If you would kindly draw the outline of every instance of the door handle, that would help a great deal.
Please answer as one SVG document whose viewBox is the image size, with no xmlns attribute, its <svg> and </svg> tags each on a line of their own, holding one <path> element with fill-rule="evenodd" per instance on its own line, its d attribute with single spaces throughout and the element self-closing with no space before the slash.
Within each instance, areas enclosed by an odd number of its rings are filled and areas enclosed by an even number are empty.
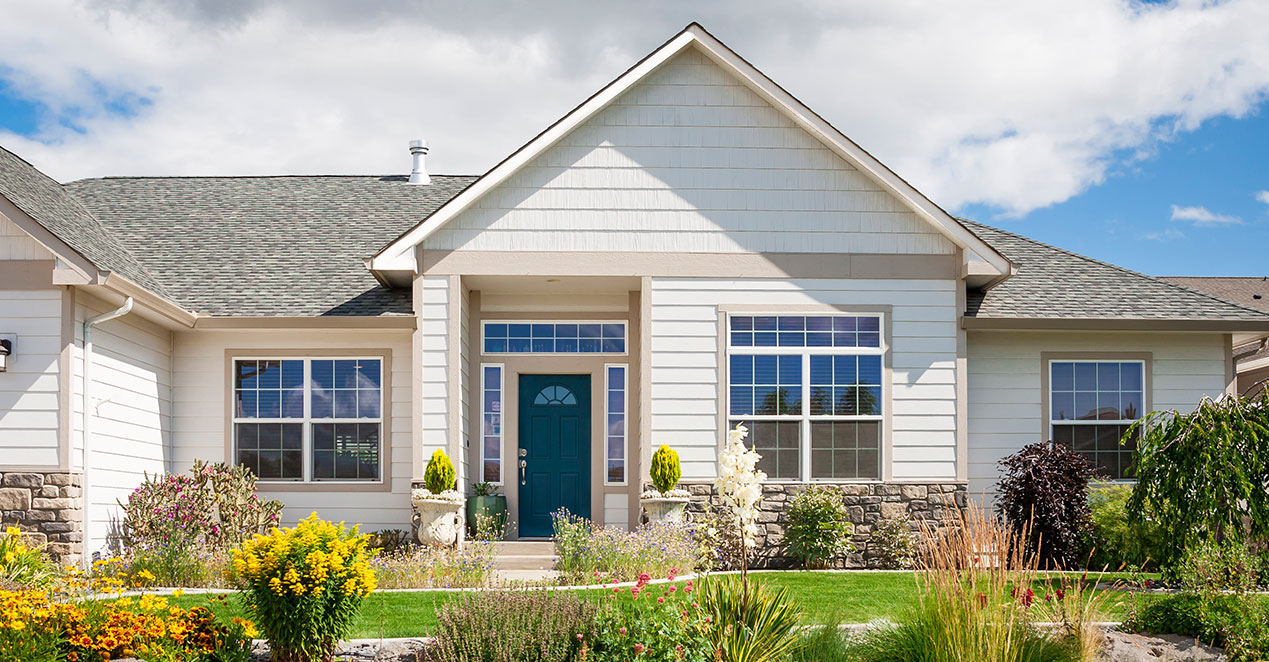
<svg viewBox="0 0 1269 662">
<path fill-rule="evenodd" d="M 525 473 L 526 473 L 527 461 L 523 459 L 519 460 L 520 475 L 521 473 L 520 479 L 521 477 L 520 483 L 522 486 L 526 484 Z"/>
</svg>

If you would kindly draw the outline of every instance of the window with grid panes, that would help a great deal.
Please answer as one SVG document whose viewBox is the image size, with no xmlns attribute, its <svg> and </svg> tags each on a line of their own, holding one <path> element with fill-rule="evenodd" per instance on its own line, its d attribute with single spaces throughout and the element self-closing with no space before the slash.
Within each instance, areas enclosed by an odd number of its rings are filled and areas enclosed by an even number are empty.
<svg viewBox="0 0 1269 662">
<path fill-rule="evenodd" d="M 1126 432 L 1144 413 L 1144 362 L 1108 360 L 1096 361 L 1064 361 L 1049 361 L 1050 391 L 1049 396 L 1051 435 L 1053 441 L 1068 445 L 1077 453 L 1089 459 L 1104 477 L 1115 479 L 1131 478 L 1130 466 L 1136 445 L 1136 435 L 1125 439 Z"/>
</svg>

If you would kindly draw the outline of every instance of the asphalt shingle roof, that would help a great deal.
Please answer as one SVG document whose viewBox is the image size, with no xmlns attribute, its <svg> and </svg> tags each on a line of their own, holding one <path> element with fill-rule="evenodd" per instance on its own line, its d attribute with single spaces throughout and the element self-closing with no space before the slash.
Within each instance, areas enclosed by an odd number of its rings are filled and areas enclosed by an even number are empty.
<svg viewBox="0 0 1269 662">
<path fill-rule="evenodd" d="M 1223 299 L 1232 303 L 1269 313 L 1269 277 L 1160 277 L 1160 279 Z"/>
<path fill-rule="evenodd" d="M 0 194 L 75 251 L 101 270 L 116 272 L 155 293 L 170 298 L 165 288 L 137 259 L 77 198 L 67 192 L 63 185 L 52 179 L 18 156 L 0 146 Z"/>
<path fill-rule="evenodd" d="M 475 180 L 473 176 L 432 175 L 430 185 L 409 185 L 405 176 L 124 177 L 111 177 L 70 182 L 66 186 L 166 287 L 175 301 L 193 312 L 215 315 L 266 316 L 374 316 L 412 313 L 410 290 L 381 287 L 362 261 L 420 221 Z"/>
<path fill-rule="evenodd" d="M 1102 262 L 977 222 L 960 219 L 963 224 L 1015 264 L 1016 274 L 983 291 L 969 291 L 966 316 L 985 318 L 1038 318 L 1180 320 L 1238 320 L 1269 321 L 1269 314 L 1173 283 Z"/>
</svg>

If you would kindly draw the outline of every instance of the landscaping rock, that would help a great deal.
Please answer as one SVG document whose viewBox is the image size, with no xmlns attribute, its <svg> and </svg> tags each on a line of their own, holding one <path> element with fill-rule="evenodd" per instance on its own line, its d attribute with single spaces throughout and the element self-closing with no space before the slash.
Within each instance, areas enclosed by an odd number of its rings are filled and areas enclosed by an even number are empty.
<svg viewBox="0 0 1269 662">
<path fill-rule="evenodd" d="M 1112 631 L 1107 634 L 1107 646 L 1098 658 L 1099 662 L 1158 662 L 1166 660 L 1172 662 L 1226 661 L 1228 658 L 1222 649 L 1206 646 L 1196 642 L 1194 638 L 1171 634 L 1159 635 L 1140 634 Z"/>
<path fill-rule="evenodd" d="M 339 660 L 385 662 L 422 662 L 425 650 L 432 642 L 432 638 L 418 638 L 371 640 L 356 640 L 342 643 L 333 658 Z M 251 662 L 269 662 L 270 653 L 266 642 L 256 641 L 252 651 Z"/>
</svg>

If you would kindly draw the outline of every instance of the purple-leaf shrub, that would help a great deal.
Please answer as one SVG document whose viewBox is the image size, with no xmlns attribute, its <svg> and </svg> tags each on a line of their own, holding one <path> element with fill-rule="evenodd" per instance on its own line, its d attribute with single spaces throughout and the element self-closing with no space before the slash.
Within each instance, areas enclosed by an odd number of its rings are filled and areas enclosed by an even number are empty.
<svg viewBox="0 0 1269 662">
<path fill-rule="evenodd" d="M 1025 534 L 1028 552 L 1038 554 L 1039 561 L 1050 566 L 1072 568 L 1083 561 L 1082 557 L 1092 529 L 1091 510 L 1088 501 L 1088 485 L 1097 470 L 1090 462 L 1065 445 L 1048 442 L 1029 444 L 998 463 L 1002 476 L 998 486 L 997 512 L 1016 533 Z"/>
</svg>

